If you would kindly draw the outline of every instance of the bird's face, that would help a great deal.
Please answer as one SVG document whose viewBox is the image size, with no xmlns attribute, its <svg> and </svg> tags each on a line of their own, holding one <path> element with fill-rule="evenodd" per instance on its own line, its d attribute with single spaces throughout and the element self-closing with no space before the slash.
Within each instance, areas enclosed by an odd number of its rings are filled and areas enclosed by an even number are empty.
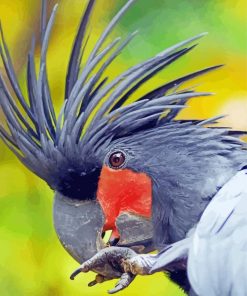
<svg viewBox="0 0 247 296">
<path fill-rule="evenodd" d="M 150 177 L 144 173 L 135 171 L 129 165 L 134 156 L 123 149 L 115 148 L 102 157 L 94 156 L 95 167 L 91 160 L 89 165 L 84 165 L 83 171 L 78 169 L 70 169 L 59 185 L 61 189 L 56 192 L 54 206 L 54 223 L 59 239 L 67 251 L 79 262 L 86 260 L 92 256 L 106 245 L 102 238 L 106 231 L 111 231 L 109 243 L 115 245 L 117 244 L 121 246 L 125 245 L 134 247 L 138 251 L 150 251 L 152 248 L 152 225 L 151 221 L 152 193 L 152 186 Z"/>
</svg>

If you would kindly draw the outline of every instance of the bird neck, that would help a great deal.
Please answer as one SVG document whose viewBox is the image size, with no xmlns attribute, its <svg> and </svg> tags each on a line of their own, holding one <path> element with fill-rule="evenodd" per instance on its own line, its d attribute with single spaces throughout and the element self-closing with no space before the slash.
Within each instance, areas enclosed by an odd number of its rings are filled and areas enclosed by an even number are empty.
<svg viewBox="0 0 247 296">
<path fill-rule="evenodd" d="M 158 250 L 162 249 L 165 245 L 170 244 L 185 238 L 190 229 L 192 229 L 199 219 L 203 211 L 206 207 L 212 197 L 208 197 L 207 199 L 203 199 L 201 195 L 197 195 L 193 196 L 193 204 L 190 199 L 187 202 L 181 194 L 181 190 L 178 188 L 173 188 L 173 192 L 169 190 L 165 191 L 155 183 L 153 186 L 153 191 L 152 214 L 152 218 L 154 230 L 154 244 Z"/>
</svg>

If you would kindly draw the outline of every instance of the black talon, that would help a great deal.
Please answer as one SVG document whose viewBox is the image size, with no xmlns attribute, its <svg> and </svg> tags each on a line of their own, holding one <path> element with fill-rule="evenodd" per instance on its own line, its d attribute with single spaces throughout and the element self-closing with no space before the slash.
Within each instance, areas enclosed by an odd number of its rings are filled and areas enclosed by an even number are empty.
<svg viewBox="0 0 247 296">
<path fill-rule="evenodd" d="M 79 273 L 81 273 L 82 269 L 81 271 L 81 268 L 79 268 L 73 272 L 70 277 L 71 280 L 75 280 L 74 279 Z"/>
<path fill-rule="evenodd" d="M 93 282 L 92 280 L 89 284 L 88 282 L 88 287 L 91 287 L 97 284 L 97 281 L 95 279 Z"/>
</svg>

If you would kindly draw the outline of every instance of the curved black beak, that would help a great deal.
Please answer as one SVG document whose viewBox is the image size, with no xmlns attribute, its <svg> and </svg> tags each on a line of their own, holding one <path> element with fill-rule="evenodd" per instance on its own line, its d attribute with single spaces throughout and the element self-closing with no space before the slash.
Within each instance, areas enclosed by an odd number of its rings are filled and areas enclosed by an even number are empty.
<svg viewBox="0 0 247 296">
<path fill-rule="evenodd" d="M 102 230 L 104 223 L 104 216 L 100 206 L 97 201 L 79 201 L 70 199 L 56 192 L 55 197 L 53 211 L 54 226 L 60 241 L 64 247 L 72 257 L 80 263 L 86 261 L 94 255 L 101 249 L 105 247 L 105 244 L 101 236 Z"/>
<path fill-rule="evenodd" d="M 94 200 L 82 201 L 70 199 L 56 192 L 55 196 L 53 212 L 54 226 L 60 241 L 66 250 L 74 259 L 80 263 L 84 262 L 92 257 L 103 248 L 107 246 L 102 237 L 102 232 L 105 220 L 103 212 L 98 202 Z M 151 220 L 132 214 L 124 212 L 117 218 L 116 225 L 120 235 L 119 241 L 115 245 L 129 247 L 140 253 L 146 253 L 154 250 L 152 242 L 153 230 Z"/>
</svg>

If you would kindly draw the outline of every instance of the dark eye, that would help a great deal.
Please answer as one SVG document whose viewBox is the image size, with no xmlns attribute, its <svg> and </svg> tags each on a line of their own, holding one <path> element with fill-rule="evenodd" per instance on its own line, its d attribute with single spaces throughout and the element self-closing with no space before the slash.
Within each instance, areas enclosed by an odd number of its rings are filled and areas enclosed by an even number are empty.
<svg viewBox="0 0 247 296">
<path fill-rule="evenodd" d="M 125 162 L 125 160 L 126 158 L 124 153 L 120 151 L 116 152 L 115 152 L 110 155 L 109 160 L 110 166 L 113 168 L 118 168 L 122 167 Z"/>
</svg>

